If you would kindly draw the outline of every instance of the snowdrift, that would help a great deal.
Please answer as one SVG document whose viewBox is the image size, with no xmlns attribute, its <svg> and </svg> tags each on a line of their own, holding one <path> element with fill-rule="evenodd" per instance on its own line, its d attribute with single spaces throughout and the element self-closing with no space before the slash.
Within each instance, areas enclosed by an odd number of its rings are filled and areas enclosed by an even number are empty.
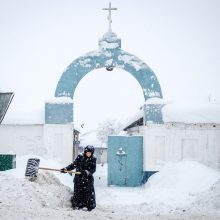
<svg viewBox="0 0 220 220">
<path fill-rule="evenodd" d="M 67 174 L 39 170 L 38 178 L 34 181 L 30 181 L 24 177 L 25 169 L 28 158 L 37 156 L 32 155 L 17 157 L 17 169 L 1 172 L 0 173 L 0 219 L 8 220 L 11 219 L 55 219 L 88 219 L 107 219 L 111 218 L 116 220 L 123 219 L 135 219 L 148 217 L 152 220 L 157 219 L 164 219 L 164 215 L 168 219 L 182 219 L 183 215 L 185 219 L 191 219 L 193 215 L 203 219 L 216 219 L 220 217 L 220 173 L 194 161 L 184 161 L 176 163 L 169 163 L 165 165 L 161 171 L 151 177 L 148 182 L 144 186 L 135 188 L 125 187 L 107 187 L 107 165 L 97 167 L 97 171 L 95 175 L 95 183 L 97 203 L 97 207 L 93 212 L 73 211 L 71 208 L 70 199 L 73 185 L 72 181 L 73 177 Z M 57 161 L 41 158 L 41 166 L 47 167 L 60 168 L 65 165 Z"/>
</svg>

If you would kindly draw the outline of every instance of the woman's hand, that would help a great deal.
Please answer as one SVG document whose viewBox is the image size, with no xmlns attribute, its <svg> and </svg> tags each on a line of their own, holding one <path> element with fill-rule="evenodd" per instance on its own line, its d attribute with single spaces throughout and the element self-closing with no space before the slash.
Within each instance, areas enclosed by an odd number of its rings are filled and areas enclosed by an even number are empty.
<svg viewBox="0 0 220 220">
<path fill-rule="evenodd" d="M 60 170 L 61 173 L 66 173 L 66 168 L 63 168 L 61 169 Z"/>
</svg>

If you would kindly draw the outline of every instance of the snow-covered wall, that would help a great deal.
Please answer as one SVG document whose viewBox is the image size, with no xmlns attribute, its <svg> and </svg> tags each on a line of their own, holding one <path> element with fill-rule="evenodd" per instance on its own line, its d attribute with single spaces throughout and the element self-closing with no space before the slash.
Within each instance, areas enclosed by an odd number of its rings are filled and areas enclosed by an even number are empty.
<svg viewBox="0 0 220 220">
<path fill-rule="evenodd" d="M 56 158 L 64 163 L 68 164 L 72 162 L 73 156 L 73 124 L 61 125 L 48 125 L 38 124 L 36 125 L 32 124 L 26 125 L 20 124 L 16 125 L 10 124 L 4 124 L 0 126 L 0 153 L 14 153 L 18 155 L 32 154 L 40 156 L 46 156 L 49 158 Z"/>
<path fill-rule="evenodd" d="M 0 153 L 8 153 L 12 152 L 18 155 L 31 154 L 37 155 L 41 156 L 41 155 L 45 154 L 46 150 L 44 147 L 44 130 L 43 125 L 11 125 L 2 124 L 0 127 Z"/>
<path fill-rule="evenodd" d="M 73 158 L 73 124 L 60 125 L 52 124 L 45 124 L 44 127 L 44 143 L 47 148 L 48 152 L 48 156 L 51 158 L 57 158 L 63 160 L 61 161 L 68 164 L 72 162 Z"/>
<path fill-rule="evenodd" d="M 144 127 L 143 135 L 144 137 L 144 171 L 152 171 L 159 170 L 161 166 L 167 162 L 172 162 L 184 160 L 195 160 L 214 168 L 220 170 L 220 124 L 195 124 L 173 123 L 166 123 L 162 125 L 150 124 Z"/>
</svg>

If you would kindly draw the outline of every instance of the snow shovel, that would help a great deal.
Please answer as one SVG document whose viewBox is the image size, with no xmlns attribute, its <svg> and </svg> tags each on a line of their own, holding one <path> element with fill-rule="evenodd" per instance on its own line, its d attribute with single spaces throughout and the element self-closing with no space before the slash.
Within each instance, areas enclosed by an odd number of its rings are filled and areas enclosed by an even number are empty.
<svg viewBox="0 0 220 220">
<path fill-rule="evenodd" d="M 36 158 L 29 158 L 27 164 L 25 174 L 26 177 L 37 177 L 38 171 L 38 169 L 53 171 L 60 171 L 58 172 L 62 171 L 59 169 L 47 168 L 43 167 L 39 167 L 40 159 Z M 81 174 L 81 172 L 69 171 L 65 170 L 66 173 L 68 173 Z"/>
</svg>

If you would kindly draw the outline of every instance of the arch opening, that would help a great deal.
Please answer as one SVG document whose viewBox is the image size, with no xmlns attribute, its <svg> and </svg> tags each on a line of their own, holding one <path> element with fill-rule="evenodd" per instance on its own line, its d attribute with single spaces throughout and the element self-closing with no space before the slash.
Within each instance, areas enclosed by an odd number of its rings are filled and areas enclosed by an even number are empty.
<svg viewBox="0 0 220 220">
<path fill-rule="evenodd" d="M 122 122 L 132 115 L 138 111 L 139 107 L 143 105 L 144 101 L 144 98 L 141 87 L 137 80 L 130 74 L 123 70 L 116 68 L 115 67 L 113 71 L 109 72 L 103 68 L 92 71 L 82 78 L 76 88 L 73 99 L 74 103 L 74 123 L 78 126 L 86 122 L 89 126 L 95 127 L 99 123 L 107 119 L 114 119 L 119 120 Z"/>
</svg>

